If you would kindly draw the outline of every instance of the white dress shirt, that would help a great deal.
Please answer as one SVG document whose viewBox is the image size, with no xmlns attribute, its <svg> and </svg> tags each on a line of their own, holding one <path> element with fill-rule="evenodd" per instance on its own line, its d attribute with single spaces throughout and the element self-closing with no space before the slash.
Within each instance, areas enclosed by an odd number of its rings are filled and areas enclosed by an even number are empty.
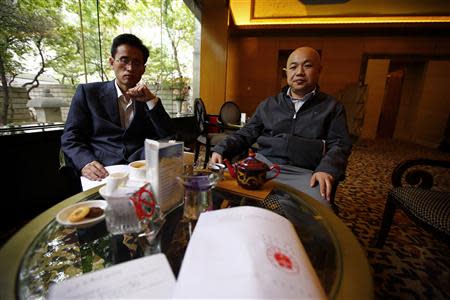
<svg viewBox="0 0 450 300">
<path fill-rule="evenodd" d="M 118 97 L 119 111 L 120 115 L 121 125 L 123 128 L 127 128 L 133 119 L 134 117 L 134 103 L 133 99 L 127 99 L 127 98 L 123 93 L 119 87 L 117 83 L 117 80 L 115 80 L 115 85 L 117 92 Z M 158 100 L 157 96 L 155 98 L 150 100 L 146 102 L 149 109 L 150 110 L 152 110 L 156 104 Z"/>
<path fill-rule="evenodd" d="M 302 98 L 293 98 L 292 96 L 291 89 L 289 86 L 289 89 L 287 91 L 287 95 L 291 100 L 294 105 L 296 113 L 306 101 L 313 97 L 316 91 L 316 87 L 314 90 L 307 94 Z"/>
</svg>

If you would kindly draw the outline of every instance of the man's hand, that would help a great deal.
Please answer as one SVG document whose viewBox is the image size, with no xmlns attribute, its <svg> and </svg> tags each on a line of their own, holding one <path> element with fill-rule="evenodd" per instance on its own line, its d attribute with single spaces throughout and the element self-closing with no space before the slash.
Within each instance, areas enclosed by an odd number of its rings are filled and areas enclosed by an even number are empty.
<svg viewBox="0 0 450 300">
<path fill-rule="evenodd" d="M 157 98 L 148 88 L 145 84 L 140 84 L 130 89 L 125 92 L 126 95 L 134 100 L 142 102 L 148 102 L 146 101 L 157 99 Z"/>
<path fill-rule="evenodd" d="M 322 196 L 323 198 L 324 196 L 326 200 L 330 201 L 331 199 L 331 193 L 334 180 L 333 176 L 328 173 L 324 172 L 314 172 L 312 176 L 310 182 L 310 187 L 314 187 L 318 181 L 320 188 L 320 192 Z"/>
<path fill-rule="evenodd" d="M 97 161 L 92 161 L 84 166 L 81 171 L 82 175 L 90 180 L 96 181 L 100 181 L 104 178 L 108 176 L 109 174 L 102 164 Z"/>
<path fill-rule="evenodd" d="M 223 163 L 223 159 L 222 155 L 218 154 L 220 153 L 213 152 L 210 160 L 210 163 L 218 163 L 222 164 Z"/>
</svg>

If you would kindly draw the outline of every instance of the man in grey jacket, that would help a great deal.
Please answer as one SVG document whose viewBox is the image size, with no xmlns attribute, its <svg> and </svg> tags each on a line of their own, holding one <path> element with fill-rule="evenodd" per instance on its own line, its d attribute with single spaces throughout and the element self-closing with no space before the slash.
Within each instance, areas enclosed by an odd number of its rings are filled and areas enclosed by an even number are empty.
<svg viewBox="0 0 450 300">
<path fill-rule="evenodd" d="M 348 132 L 344 107 L 332 97 L 320 91 L 317 85 L 322 68 L 319 53 L 311 47 L 301 47 L 293 51 L 288 58 L 286 69 L 288 87 L 277 95 L 269 97 L 259 104 L 254 115 L 244 127 L 214 147 L 211 162 L 222 162 L 222 158 L 231 158 L 243 152 L 256 142 L 259 148 L 257 158 L 268 163 L 278 163 L 281 167 L 281 173 L 276 179 L 312 196 L 328 207 L 334 183 L 344 178 L 348 159 L 352 149 L 351 139 Z"/>
</svg>

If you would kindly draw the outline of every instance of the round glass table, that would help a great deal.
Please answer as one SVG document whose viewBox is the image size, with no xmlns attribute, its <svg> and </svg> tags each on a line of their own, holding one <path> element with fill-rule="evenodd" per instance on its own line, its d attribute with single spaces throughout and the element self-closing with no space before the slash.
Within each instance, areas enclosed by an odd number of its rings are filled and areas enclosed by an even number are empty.
<svg viewBox="0 0 450 300">
<path fill-rule="evenodd" d="M 195 227 L 195 222 L 184 219 L 182 206 L 176 208 L 166 216 L 166 221 L 156 239 L 151 244 L 144 238 L 134 235 L 112 235 L 107 232 L 104 221 L 92 227 L 84 229 L 67 228 L 60 225 L 53 218 L 59 210 L 75 202 L 101 198 L 97 187 L 65 200 L 36 218 L 15 235 L 0 251 L 0 264 L 2 271 L 0 282 L 1 299 L 45 299 L 49 285 L 81 274 L 105 268 L 124 261 L 162 251 L 167 257 L 175 276 L 177 276 L 191 234 Z M 217 188 L 213 190 L 213 209 L 219 209 L 243 205 L 259 206 L 277 213 L 289 219 L 293 224 L 328 297 L 332 299 L 373 299 L 372 281 L 367 260 L 364 253 L 355 238 L 342 222 L 328 209 L 306 195 L 287 186 L 278 183 L 266 199 L 260 200 L 235 194 Z"/>
</svg>

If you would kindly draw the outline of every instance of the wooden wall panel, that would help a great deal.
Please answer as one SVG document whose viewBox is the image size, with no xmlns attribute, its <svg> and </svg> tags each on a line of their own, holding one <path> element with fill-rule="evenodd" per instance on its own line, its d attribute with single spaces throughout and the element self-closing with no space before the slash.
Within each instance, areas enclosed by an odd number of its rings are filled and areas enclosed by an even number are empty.
<svg viewBox="0 0 450 300">
<path fill-rule="evenodd" d="M 238 56 L 239 63 L 234 64 L 234 68 L 228 67 L 228 78 L 234 77 L 240 79 L 227 86 L 227 95 L 233 96 L 233 100 L 239 103 L 241 109 L 249 115 L 253 113 L 259 102 L 271 95 L 275 94 L 279 91 L 278 64 L 278 58 L 280 50 L 294 49 L 301 46 L 309 45 L 321 51 L 322 55 L 323 69 L 319 83 L 322 90 L 335 96 L 348 85 L 356 84 L 365 71 L 364 61 L 368 55 L 388 56 L 393 55 L 399 58 L 408 56 L 439 57 L 445 58 L 450 56 L 450 37 L 414 37 L 410 36 L 380 37 L 373 36 L 367 37 L 361 35 L 327 36 L 314 37 L 308 36 L 258 36 L 248 37 L 240 35 L 232 37 L 235 51 L 229 51 L 228 56 Z M 363 131 L 363 137 L 375 139 L 379 115 L 379 107 L 382 103 L 374 102 L 375 111 L 369 107 L 367 116 Z M 439 133 L 446 127 L 441 124 L 439 130 L 431 129 Z M 405 136 L 404 134 L 397 132 L 397 136 Z M 449 92 L 447 88 L 446 94 L 448 99 Z M 431 135 L 428 130 L 424 135 Z M 414 119 L 409 118 L 408 124 Z M 383 88 L 384 82 L 378 88 Z M 444 119 L 443 115 L 437 117 Z M 385 91 L 380 91 L 381 96 Z"/>
<path fill-rule="evenodd" d="M 437 40 L 434 44 L 434 54 L 439 55 L 447 55 L 447 57 L 450 53 L 450 39 L 445 39 L 447 40 Z"/>
<path fill-rule="evenodd" d="M 400 104 L 394 135 L 393 137 L 400 140 L 411 141 L 414 135 L 414 129 L 417 109 L 422 91 L 424 79 L 424 72 L 425 64 L 423 63 L 406 66 L 406 73 L 404 78 Z"/>
<path fill-rule="evenodd" d="M 373 28 L 367 32 L 349 29 L 337 30 L 318 29 L 301 31 L 297 30 L 259 31 L 249 31 L 233 28 L 229 37 L 228 18 L 228 10 L 223 0 L 205 1 L 202 13 L 201 82 L 200 91 L 209 113 L 218 113 L 221 105 L 226 100 L 236 101 L 243 112 L 251 115 L 262 100 L 280 91 L 280 68 L 278 60 L 281 51 L 308 45 L 321 51 L 324 68 L 319 83 L 322 90 L 335 96 L 346 87 L 354 85 L 364 79 L 367 57 L 378 58 L 410 58 L 416 56 L 432 59 L 444 60 L 450 58 L 450 37 L 442 35 L 438 36 L 420 34 L 416 36 L 412 32 L 398 30 L 389 37 L 389 28 L 379 28 L 379 37 Z M 379 117 L 379 109 L 372 110 L 369 106 L 363 130 L 363 136 L 372 138 L 376 136 L 377 124 Z M 414 118 L 401 120 L 403 133 L 397 131 L 397 136 L 405 137 L 404 130 L 410 122 L 416 122 Z M 420 115 L 422 109 L 427 113 L 428 108 L 422 103 L 413 115 Z M 448 100 L 448 89 L 438 90 L 441 96 Z M 434 108 L 430 115 L 444 120 L 444 112 L 438 116 Z M 376 101 L 371 104 L 378 108 L 383 102 Z M 430 136 L 430 131 L 423 128 L 424 134 Z M 382 89 L 385 79 L 376 87 Z M 405 111 L 399 114 L 404 116 Z M 441 126 L 438 131 L 442 131 Z"/>
<path fill-rule="evenodd" d="M 316 37 L 304 36 L 299 36 L 297 37 L 277 37 L 276 39 L 278 44 L 278 48 L 286 50 L 287 49 L 293 49 L 304 46 L 308 46 L 312 47 L 316 49 L 322 49 L 325 41 L 324 39 Z"/>
<path fill-rule="evenodd" d="M 361 134 L 361 137 L 367 139 L 375 139 L 377 133 L 379 118 L 382 107 L 385 91 L 386 76 L 387 76 L 390 61 L 386 59 L 371 59 L 368 63 L 365 82 L 368 86 L 367 91 L 367 99 L 365 107 L 365 113 L 364 122 Z"/>
<path fill-rule="evenodd" d="M 364 45 L 362 39 L 348 38 L 329 38 L 324 41 L 324 46 L 322 52 L 322 60 L 323 70 L 321 76 L 320 85 L 322 90 L 328 93 L 335 95 L 346 86 L 358 82 L 362 60 Z"/>
<path fill-rule="evenodd" d="M 204 101 L 207 113 L 218 113 L 221 106 L 225 100 L 227 60 L 227 53 L 228 31 L 227 25 L 228 11 L 224 2 L 225 1 L 215 0 L 213 1 L 207 1 L 203 4 L 202 19 L 201 48 L 200 75 L 200 96 Z"/>
<path fill-rule="evenodd" d="M 240 62 L 239 47 L 240 46 L 236 39 L 230 38 L 228 41 L 227 77 L 226 82 L 226 93 L 225 100 L 230 101 L 228 100 L 236 101 L 238 97 L 240 88 L 239 83 L 241 79 L 241 74 L 239 66 Z"/>
<path fill-rule="evenodd" d="M 425 71 L 424 84 L 417 112 L 417 117 L 414 129 L 414 140 L 418 143 L 433 147 L 437 147 L 442 140 L 450 112 L 450 99 L 449 95 L 450 77 L 449 68 L 450 70 L 450 61 L 430 61 Z"/>
<path fill-rule="evenodd" d="M 435 41 L 434 39 L 419 37 L 417 38 L 405 36 L 407 37 L 367 37 L 363 39 L 364 43 L 364 50 L 366 53 L 397 54 L 423 54 L 428 55 L 434 53 Z"/>
<path fill-rule="evenodd" d="M 230 49 L 238 58 L 230 58 L 228 65 L 228 77 L 232 83 L 227 86 L 227 91 L 226 98 L 236 101 L 242 111 L 249 114 L 253 113 L 260 101 L 273 94 L 276 89 L 277 83 L 277 66 L 278 50 L 272 40 L 261 38 L 244 38 L 237 41 L 238 45 L 235 49 L 233 45 Z M 234 40 L 231 44 L 235 44 Z M 230 57 L 232 52 L 229 52 Z M 233 79 L 238 77 L 238 80 Z"/>
</svg>

